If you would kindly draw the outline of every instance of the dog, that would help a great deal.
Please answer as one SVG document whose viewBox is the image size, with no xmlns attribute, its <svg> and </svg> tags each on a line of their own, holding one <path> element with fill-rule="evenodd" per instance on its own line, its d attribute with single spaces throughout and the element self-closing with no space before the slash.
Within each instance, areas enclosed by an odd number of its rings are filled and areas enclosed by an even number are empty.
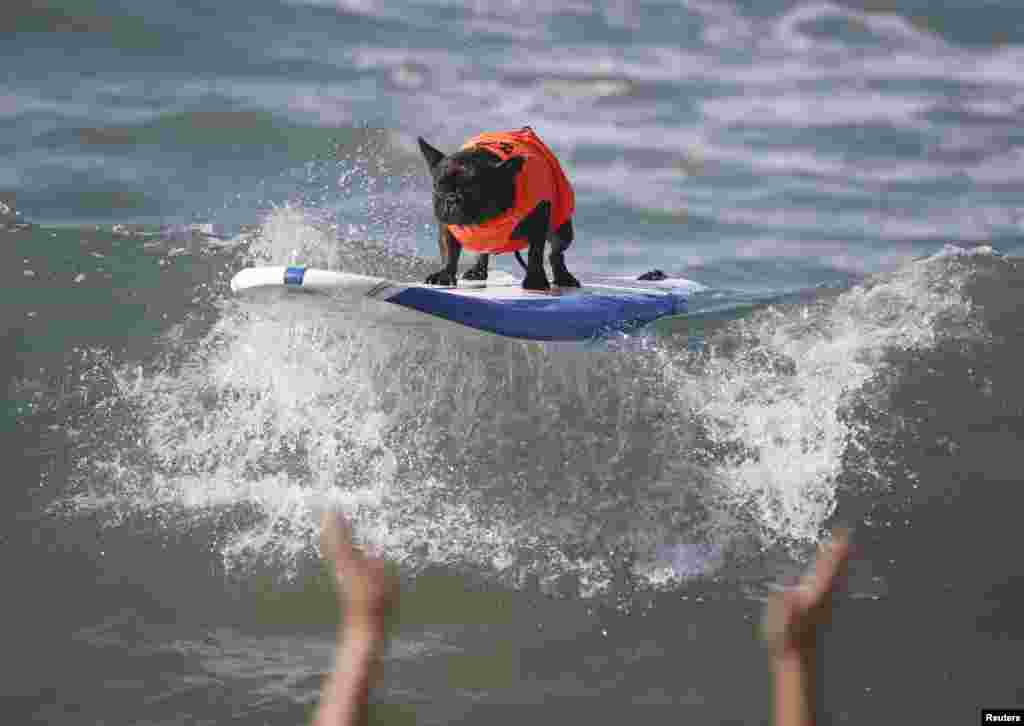
<svg viewBox="0 0 1024 726">
<path fill-rule="evenodd" d="M 575 200 L 573 189 L 555 156 L 529 126 L 518 130 L 480 134 L 468 140 L 459 151 L 447 156 L 419 137 L 418 142 L 433 179 L 433 209 L 439 228 L 439 248 L 445 267 L 425 278 L 427 284 L 456 287 L 458 260 L 463 247 L 480 254 L 475 264 L 462 275 L 464 280 L 487 281 L 490 254 L 513 252 L 526 274 L 521 286 L 526 290 L 550 290 L 543 259 L 545 241 L 552 242 L 549 257 L 555 285 L 559 287 L 579 287 L 581 283 L 565 268 L 564 253 L 574 239 L 573 219 Z M 528 260 L 525 264 L 518 252 L 528 247 Z"/>
</svg>

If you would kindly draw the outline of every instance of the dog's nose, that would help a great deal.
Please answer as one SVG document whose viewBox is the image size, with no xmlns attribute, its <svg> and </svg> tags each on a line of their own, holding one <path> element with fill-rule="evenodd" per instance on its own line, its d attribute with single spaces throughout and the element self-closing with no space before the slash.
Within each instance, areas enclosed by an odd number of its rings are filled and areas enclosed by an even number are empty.
<svg viewBox="0 0 1024 726">
<path fill-rule="evenodd" d="M 449 193 L 442 195 L 440 199 L 441 207 L 444 211 L 444 214 L 449 215 L 458 209 L 459 203 L 458 195 L 454 193 Z"/>
</svg>

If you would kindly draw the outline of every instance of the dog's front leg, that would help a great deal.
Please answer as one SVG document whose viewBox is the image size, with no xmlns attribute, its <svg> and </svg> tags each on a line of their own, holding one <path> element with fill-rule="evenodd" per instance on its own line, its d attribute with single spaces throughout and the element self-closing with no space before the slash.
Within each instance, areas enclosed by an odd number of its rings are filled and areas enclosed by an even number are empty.
<svg viewBox="0 0 1024 726">
<path fill-rule="evenodd" d="M 427 284 L 453 287 L 457 285 L 457 272 L 458 262 L 461 252 L 461 245 L 451 233 L 446 226 L 442 225 L 439 230 L 439 246 L 442 258 L 445 262 L 445 267 L 441 270 L 430 275 L 426 279 Z"/>
<path fill-rule="evenodd" d="M 527 239 L 529 244 L 526 276 L 522 284 L 523 289 L 536 290 L 548 290 L 550 286 L 545 272 L 543 253 L 549 229 L 551 205 L 549 201 L 545 201 L 538 204 L 516 227 L 512 234 L 513 239 Z"/>
<path fill-rule="evenodd" d="M 463 274 L 463 279 L 477 281 L 486 281 L 488 278 L 489 256 L 487 253 L 480 253 L 474 265 Z"/>
</svg>

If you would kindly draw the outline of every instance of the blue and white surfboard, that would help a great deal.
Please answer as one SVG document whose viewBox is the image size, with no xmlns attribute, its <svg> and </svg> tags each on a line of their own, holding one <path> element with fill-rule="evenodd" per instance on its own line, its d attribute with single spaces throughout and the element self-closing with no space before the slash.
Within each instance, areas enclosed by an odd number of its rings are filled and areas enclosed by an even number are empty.
<svg viewBox="0 0 1024 726">
<path fill-rule="evenodd" d="M 570 340 L 589 340 L 614 332 L 631 330 L 666 316 L 684 314 L 686 310 L 686 293 L 680 289 L 619 285 L 586 284 L 582 287 L 541 292 L 523 290 L 519 281 L 509 274 L 493 270 L 485 287 L 444 287 L 415 283 L 404 283 L 363 275 L 302 267 L 257 267 L 240 270 L 230 282 L 235 294 L 256 294 L 277 289 L 313 293 L 344 301 L 377 300 L 502 336 L 541 341 Z"/>
</svg>

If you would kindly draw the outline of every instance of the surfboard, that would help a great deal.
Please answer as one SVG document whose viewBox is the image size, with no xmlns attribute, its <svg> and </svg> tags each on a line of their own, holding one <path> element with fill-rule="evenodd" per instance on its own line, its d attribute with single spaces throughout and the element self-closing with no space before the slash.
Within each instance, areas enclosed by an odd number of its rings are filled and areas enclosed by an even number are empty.
<svg viewBox="0 0 1024 726">
<path fill-rule="evenodd" d="M 274 296 L 283 293 L 311 293 L 323 299 L 350 302 L 368 299 L 393 305 L 497 335 L 536 341 L 589 340 L 613 333 L 632 330 L 663 317 L 685 313 L 687 299 L 683 290 L 627 285 L 584 284 L 581 288 L 555 289 L 548 291 L 530 291 L 522 289 L 520 281 L 507 273 L 492 270 L 485 287 L 475 283 L 450 287 L 395 281 L 359 274 L 304 267 L 267 266 L 246 268 L 236 274 L 230 282 L 233 293 L 247 297 Z"/>
</svg>

